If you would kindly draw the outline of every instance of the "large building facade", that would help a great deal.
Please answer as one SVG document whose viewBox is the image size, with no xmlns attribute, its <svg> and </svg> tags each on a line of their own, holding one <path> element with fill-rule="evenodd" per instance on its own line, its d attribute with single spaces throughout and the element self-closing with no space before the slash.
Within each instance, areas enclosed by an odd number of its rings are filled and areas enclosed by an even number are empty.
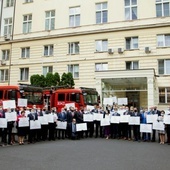
<svg viewBox="0 0 170 170">
<path fill-rule="evenodd" d="M 85 87 L 95 87 L 102 97 L 127 97 L 129 105 L 133 105 L 139 107 L 148 107 L 156 105 L 161 109 L 165 109 L 170 102 L 170 0 L 80 0 L 74 0 L 70 1 L 66 0 L 0 0 L 1 7 L 0 38 L 1 63 L 0 70 L 0 85 L 24 83 L 29 83 L 30 76 L 34 74 L 41 74 L 45 75 L 49 72 L 57 72 L 61 75 L 64 72 L 71 72 L 74 78 L 76 87 L 84 86 Z"/>
</svg>

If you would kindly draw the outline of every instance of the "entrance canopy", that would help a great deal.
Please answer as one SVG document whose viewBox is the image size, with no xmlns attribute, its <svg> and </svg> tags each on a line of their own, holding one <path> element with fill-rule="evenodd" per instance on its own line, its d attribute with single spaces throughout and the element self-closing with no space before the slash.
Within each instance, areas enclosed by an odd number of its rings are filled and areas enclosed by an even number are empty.
<svg viewBox="0 0 170 170">
<path fill-rule="evenodd" d="M 104 83 L 104 84 L 109 86 L 113 89 L 111 90 L 118 91 L 147 91 L 147 78 L 145 77 L 136 77 L 134 78 L 112 78 L 102 79 L 102 83 Z"/>
<path fill-rule="evenodd" d="M 119 97 L 125 97 L 127 94 L 127 92 L 140 92 L 143 94 L 139 94 L 144 101 L 140 101 L 141 105 L 148 105 L 148 107 L 155 105 L 156 101 L 155 100 L 157 93 L 157 86 L 156 81 L 155 70 L 153 69 L 144 69 L 138 70 L 140 69 L 136 70 L 115 70 L 101 71 L 97 71 L 95 72 L 96 82 L 96 88 L 97 90 L 100 94 L 102 100 L 104 97 L 108 97 L 119 94 Z"/>
</svg>

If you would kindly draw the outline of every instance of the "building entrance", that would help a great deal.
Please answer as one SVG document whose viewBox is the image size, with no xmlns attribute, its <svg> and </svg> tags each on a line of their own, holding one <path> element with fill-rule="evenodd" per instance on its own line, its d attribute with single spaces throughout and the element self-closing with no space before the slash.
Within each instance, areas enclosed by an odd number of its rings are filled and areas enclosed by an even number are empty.
<svg viewBox="0 0 170 170">
<path fill-rule="evenodd" d="M 126 96 L 128 99 L 128 106 L 131 107 L 129 106 L 137 107 L 139 109 L 140 108 L 140 104 L 139 97 L 140 93 L 138 92 L 126 92 Z"/>
</svg>

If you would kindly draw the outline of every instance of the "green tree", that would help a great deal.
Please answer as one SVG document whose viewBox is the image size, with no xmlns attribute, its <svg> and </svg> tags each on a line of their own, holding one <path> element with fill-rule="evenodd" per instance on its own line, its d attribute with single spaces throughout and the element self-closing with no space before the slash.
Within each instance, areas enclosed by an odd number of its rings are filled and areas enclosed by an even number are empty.
<svg viewBox="0 0 170 170">
<path fill-rule="evenodd" d="M 31 85 L 43 87 L 60 86 L 66 86 L 73 87 L 75 85 L 74 80 L 72 74 L 73 73 L 63 73 L 61 77 L 61 81 L 60 78 L 60 76 L 57 72 L 53 74 L 48 72 L 46 76 L 42 75 L 40 75 L 36 74 L 31 76 L 30 79 Z"/>
<path fill-rule="evenodd" d="M 61 77 L 60 85 L 63 86 L 63 85 L 67 85 L 67 74 L 64 72 Z"/>
<path fill-rule="evenodd" d="M 70 87 L 73 87 L 75 85 L 72 73 L 68 72 L 67 75 L 67 82 Z"/>
<path fill-rule="evenodd" d="M 73 87 L 75 85 L 74 80 L 72 74 L 73 73 L 68 72 L 70 73 L 63 73 L 61 77 L 60 85 L 66 85 L 70 87 Z"/>
<path fill-rule="evenodd" d="M 33 74 L 30 78 L 31 85 L 38 86 L 40 86 L 40 77 L 41 79 L 40 75 L 36 74 L 34 76 Z"/>
<path fill-rule="evenodd" d="M 54 73 L 54 78 L 55 86 L 59 86 L 60 84 L 60 76 L 58 72 Z"/>
<path fill-rule="evenodd" d="M 47 87 L 56 86 L 56 81 L 55 83 L 54 75 L 53 74 L 49 72 L 49 74 L 48 72 L 45 78 L 46 82 L 46 85 Z"/>
</svg>

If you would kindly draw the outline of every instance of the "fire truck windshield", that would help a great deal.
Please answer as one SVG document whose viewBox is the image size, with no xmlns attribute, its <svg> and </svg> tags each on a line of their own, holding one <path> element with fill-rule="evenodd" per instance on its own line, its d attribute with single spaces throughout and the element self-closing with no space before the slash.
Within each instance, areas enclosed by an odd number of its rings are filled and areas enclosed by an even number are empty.
<svg viewBox="0 0 170 170">
<path fill-rule="evenodd" d="M 85 104 L 90 105 L 94 105 L 98 103 L 98 94 L 96 91 L 95 93 L 93 92 L 87 91 L 83 93 L 84 101 Z"/>
<path fill-rule="evenodd" d="M 42 93 L 40 92 L 25 92 L 21 95 L 24 96 L 21 98 L 24 98 L 28 100 L 28 104 L 42 104 L 43 102 L 42 97 Z"/>
</svg>

